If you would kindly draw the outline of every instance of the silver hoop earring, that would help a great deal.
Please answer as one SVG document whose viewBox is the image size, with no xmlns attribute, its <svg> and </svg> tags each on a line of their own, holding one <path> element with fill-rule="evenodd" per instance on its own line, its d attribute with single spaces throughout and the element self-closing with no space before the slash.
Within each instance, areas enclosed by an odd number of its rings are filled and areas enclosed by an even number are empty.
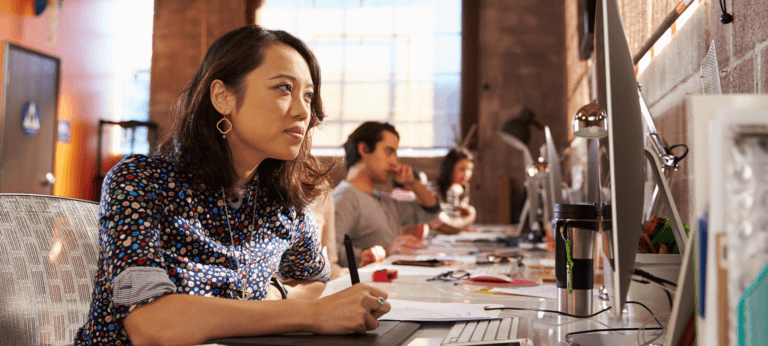
<svg viewBox="0 0 768 346">
<path fill-rule="evenodd" d="M 224 118 L 223 118 L 217 122 L 216 127 L 222 135 L 222 139 L 226 139 L 226 134 L 232 130 L 232 124 L 228 119 Z M 222 130 L 221 126 L 222 122 L 226 122 L 224 123 L 228 125 L 228 127 L 226 130 Z"/>
</svg>

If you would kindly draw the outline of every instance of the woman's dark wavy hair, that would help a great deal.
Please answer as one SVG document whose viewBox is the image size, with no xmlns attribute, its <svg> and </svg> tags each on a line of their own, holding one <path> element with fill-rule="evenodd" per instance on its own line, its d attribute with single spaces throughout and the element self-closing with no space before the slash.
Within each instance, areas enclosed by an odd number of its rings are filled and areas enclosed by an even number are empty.
<svg viewBox="0 0 768 346">
<path fill-rule="evenodd" d="M 466 149 L 458 146 L 457 148 L 451 149 L 445 157 L 441 165 L 440 175 L 437 180 L 437 184 L 438 192 L 443 201 L 446 201 L 446 194 L 448 190 L 453 183 L 453 171 L 456 164 L 460 161 L 464 159 L 472 161 L 474 156 Z M 466 195 L 470 184 L 468 183 L 463 187 Z"/>
<path fill-rule="evenodd" d="M 311 117 L 304 141 L 296 159 L 288 161 L 268 158 L 259 164 L 257 171 L 261 187 L 265 189 L 269 198 L 284 207 L 294 207 L 300 211 L 316 197 L 329 187 L 329 174 L 331 167 L 323 167 L 317 159 L 310 154 L 312 129 L 321 123 L 325 117 L 320 96 L 321 80 L 319 64 L 311 51 L 298 39 L 285 31 L 265 29 L 255 25 L 250 25 L 229 32 L 214 42 L 208 50 L 200 66 L 188 83 L 185 89 L 177 98 L 171 112 L 174 119 L 172 128 L 158 147 L 158 152 L 169 152 L 173 154 L 182 171 L 202 175 L 206 182 L 211 182 L 216 190 L 223 188 L 229 193 L 233 193 L 239 188 L 241 183 L 234 167 L 232 154 L 227 142 L 216 127 L 223 116 L 214 107 L 211 101 L 210 87 L 214 80 L 221 80 L 237 96 L 237 108 L 241 107 L 246 86 L 246 76 L 262 64 L 267 47 L 274 44 L 285 44 L 295 49 L 307 63 L 314 86 L 314 95 L 311 101 Z"/>
</svg>

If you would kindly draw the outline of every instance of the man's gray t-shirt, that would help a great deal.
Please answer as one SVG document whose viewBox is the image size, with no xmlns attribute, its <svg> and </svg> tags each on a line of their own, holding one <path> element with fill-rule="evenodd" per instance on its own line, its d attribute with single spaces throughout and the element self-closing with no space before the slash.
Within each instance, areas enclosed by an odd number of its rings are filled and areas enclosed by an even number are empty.
<svg viewBox="0 0 768 346">
<path fill-rule="evenodd" d="M 440 210 L 438 205 L 434 208 L 425 208 L 415 201 L 398 201 L 375 190 L 373 195 L 360 191 L 344 179 L 334 190 L 336 238 L 339 264 L 344 267 L 348 267 L 344 243 L 344 234 L 349 234 L 353 244 L 356 259 L 354 263 L 359 263 L 362 251 L 377 245 L 387 248 L 401 233 L 401 227 L 426 223 L 436 219 Z"/>
</svg>

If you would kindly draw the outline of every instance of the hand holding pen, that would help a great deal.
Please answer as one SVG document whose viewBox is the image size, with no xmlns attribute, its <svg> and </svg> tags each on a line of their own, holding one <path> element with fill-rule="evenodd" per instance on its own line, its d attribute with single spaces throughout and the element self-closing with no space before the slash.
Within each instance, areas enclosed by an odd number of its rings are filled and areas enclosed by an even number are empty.
<svg viewBox="0 0 768 346">
<path fill-rule="evenodd" d="M 369 330 L 376 329 L 379 325 L 378 318 L 391 311 L 391 306 L 386 300 L 388 296 L 386 292 L 359 282 L 359 276 L 351 240 L 348 235 L 345 235 L 344 241 L 349 267 L 349 271 L 352 287 L 326 297 L 317 300 L 317 307 L 313 316 L 322 316 L 313 323 L 313 332 L 320 334 L 337 334 L 364 333 Z"/>
<path fill-rule="evenodd" d="M 356 264 L 356 260 L 354 254 L 354 249 L 350 238 L 348 234 L 345 234 L 344 238 L 344 242 L 350 274 L 350 276 L 352 287 L 360 282 L 358 270 Z M 386 294 L 377 297 L 377 301 L 380 306 L 388 305 L 386 302 Z"/>
<path fill-rule="evenodd" d="M 359 275 L 357 267 L 356 258 L 354 254 L 354 250 L 352 245 L 351 240 L 348 234 L 345 234 L 344 239 L 344 243 L 346 252 L 347 260 L 351 282 L 353 286 L 360 282 Z"/>
<path fill-rule="evenodd" d="M 349 271 L 352 287 L 360 282 L 358 270 L 355 262 L 354 249 L 350 238 L 348 234 L 345 234 L 344 239 L 344 243 L 349 267 Z M 386 305 L 386 293 L 385 295 L 377 297 L 377 302 L 382 306 Z"/>
</svg>

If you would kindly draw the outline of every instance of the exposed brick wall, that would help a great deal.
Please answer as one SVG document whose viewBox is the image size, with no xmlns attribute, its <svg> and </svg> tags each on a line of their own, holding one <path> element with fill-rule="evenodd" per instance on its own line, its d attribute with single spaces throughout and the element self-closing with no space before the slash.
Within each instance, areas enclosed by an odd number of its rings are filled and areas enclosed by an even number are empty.
<svg viewBox="0 0 768 346">
<path fill-rule="evenodd" d="M 768 93 L 768 2 L 761 0 L 739 0 L 727 1 L 729 11 L 734 17 L 734 23 L 725 25 L 720 22 L 721 11 L 717 0 L 703 0 L 683 27 L 675 32 L 670 43 L 653 58 L 649 66 L 638 76 L 638 80 L 643 86 L 643 94 L 661 136 L 669 144 L 683 143 L 688 144 L 691 136 L 688 126 L 692 121 L 688 116 L 685 100 L 687 95 L 702 93 L 700 74 L 700 65 L 713 39 L 716 47 L 722 89 L 722 93 Z M 633 56 L 677 4 L 678 0 L 617 0 Z M 569 111 L 585 100 L 584 85 L 589 85 L 590 62 L 570 62 L 576 46 L 571 35 L 566 32 L 568 65 L 567 76 L 569 86 L 568 101 Z M 706 174 L 706 172 L 691 172 L 691 159 L 689 155 L 675 174 L 673 194 L 684 222 L 692 222 L 701 211 L 692 210 L 691 185 L 696 174 Z M 574 27 L 571 17 L 577 15 L 570 4 L 566 15 L 567 31 Z M 647 189 L 652 188 L 649 182 Z"/>
<path fill-rule="evenodd" d="M 590 70 L 591 61 L 585 60 L 581 60 L 579 56 L 579 50 L 582 38 L 579 34 L 579 21 L 581 21 L 581 14 L 578 7 L 578 1 L 566 1 L 565 32 L 565 46 L 566 68 L 567 74 L 566 78 L 567 88 L 567 113 L 570 117 L 583 106 L 590 102 L 591 98 L 590 81 L 591 68 Z M 569 140 L 573 139 L 570 126 L 566 126 Z"/>
</svg>

